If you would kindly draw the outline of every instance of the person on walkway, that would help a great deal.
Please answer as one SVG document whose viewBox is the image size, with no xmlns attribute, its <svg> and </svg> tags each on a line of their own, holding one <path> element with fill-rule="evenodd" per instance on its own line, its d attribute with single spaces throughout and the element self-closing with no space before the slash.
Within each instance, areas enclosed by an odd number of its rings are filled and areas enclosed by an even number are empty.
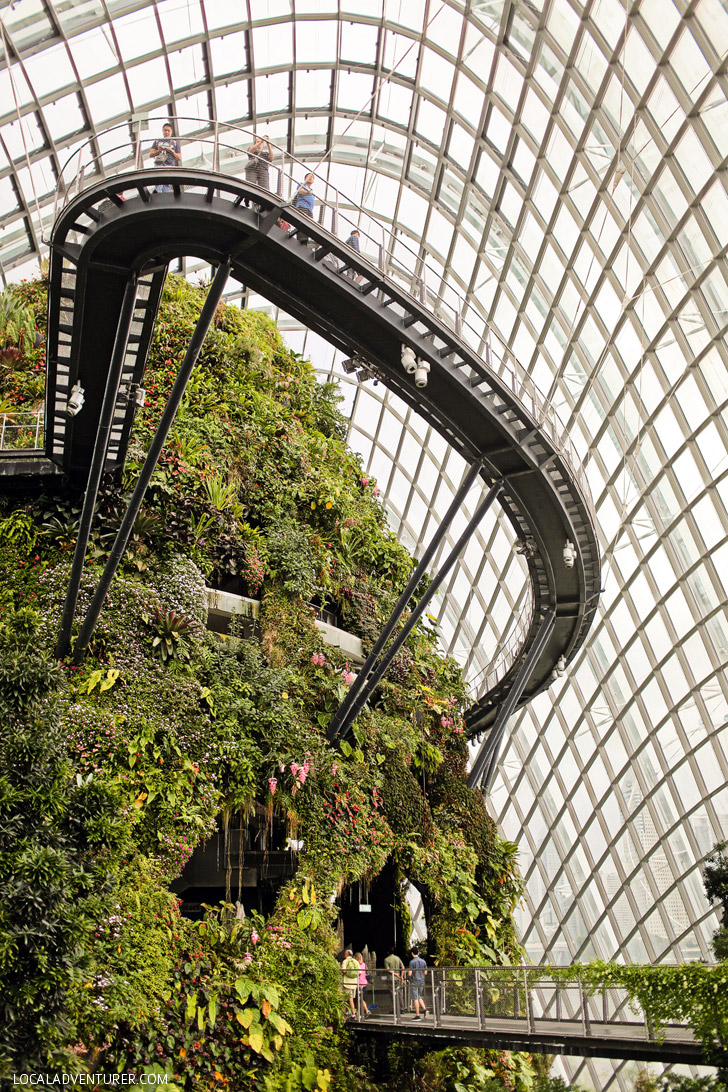
<svg viewBox="0 0 728 1092">
<path fill-rule="evenodd" d="M 360 234 L 358 229 L 354 228 L 346 240 L 346 245 L 356 252 L 360 254 Z M 360 278 L 354 269 L 347 269 L 344 274 L 356 282 L 358 282 Z"/>
<path fill-rule="evenodd" d="M 347 1000 L 351 1015 L 356 1018 L 357 1012 L 354 1004 L 354 1000 L 357 995 L 360 971 L 359 960 L 355 959 L 350 948 L 346 948 L 344 958 L 341 964 L 343 976 L 343 983 L 344 989 L 347 995 Z"/>
<path fill-rule="evenodd" d="M 308 173 L 305 177 L 304 181 L 297 189 L 294 201 L 294 208 L 306 216 L 313 217 L 315 201 L 315 195 L 313 191 L 313 186 L 315 181 L 315 177 L 313 173 Z"/>
<path fill-rule="evenodd" d="M 412 947 L 411 952 L 412 958 L 409 963 L 408 977 L 411 983 L 410 989 L 415 1015 L 413 1019 L 417 1020 L 427 1016 L 426 1005 L 423 996 L 427 967 L 425 960 L 419 954 L 418 947 Z"/>
<path fill-rule="evenodd" d="M 252 145 L 247 151 L 247 163 L 245 169 L 245 178 L 247 182 L 251 182 L 265 189 L 269 189 L 269 165 L 273 157 L 272 147 L 269 139 L 260 136 L 256 136 Z"/>
<path fill-rule="evenodd" d="M 173 138 L 173 129 L 170 123 L 164 123 L 162 133 L 162 137 L 157 139 L 148 153 L 149 157 L 154 157 L 156 167 L 171 167 L 179 165 L 182 159 L 179 141 Z M 155 193 L 172 192 L 172 186 L 159 184 L 155 188 Z"/>
<path fill-rule="evenodd" d="M 404 981 L 404 965 L 402 961 L 395 951 L 394 946 L 388 950 L 388 953 L 384 960 L 384 966 L 390 973 L 392 977 L 400 981 Z"/>
<path fill-rule="evenodd" d="M 361 952 L 354 953 L 354 959 L 358 961 L 359 970 L 358 983 L 358 993 L 365 1017 L 369 1016 L 369 1009 L 366 1003 L 365 997 L 365 993 L 368 982 L 368 969 Z"/>
</svg>

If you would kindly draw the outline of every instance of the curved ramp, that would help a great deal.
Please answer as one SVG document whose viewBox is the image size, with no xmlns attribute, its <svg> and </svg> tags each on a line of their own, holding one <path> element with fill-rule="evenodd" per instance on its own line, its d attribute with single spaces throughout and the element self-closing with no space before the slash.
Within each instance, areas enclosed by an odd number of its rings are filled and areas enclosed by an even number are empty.
<svg viewBox="0 0 728 1092">
<path fill-rule="evenodd" d="M 121 305 L 130 272 L 136 272 L 140 284 L 122 376 L 126 396 L 117 400 L 105 469 L 114 470 L 123 464 L 134 412 L 133 388 L 141 382 L 166 268 L 177 257 L 190 254 L 215 265 L 230 259 L 234 276 L 294 316 L 348 354 L 366 362 L 386 385 L 422 416 L 469 462 L 482 457 L 484 479 L 505 484 L 498 501 L 514 528 L 527 561 L 533 592 L 533 611 L 530 623 L 504 672 L 489 679 L 487 688 L 467 715 L 470 736 L 491 728 L 501 703 L 513 691 L 516 708 L 550 685 L 557 663 L 570 661 L 583 643 L 596 610 L 600 587 L 600 559 L 591 499 L 580 467 L 572 461 L 569 446 L 533 394 L 515 393 L 511 376 L 478 355 L 421 300 L 320 225 L 269 193 L 243 181 L 205 172 L 167 169 L 132 172 L 87 188 L 60 213 L 53 230 L 49 299 L 49 369 L 46 455 L 80 484 L 88 474 Z M 419 389 L 400 364 L 403 344 L 431 366 L 427 386 Z M 77 381 L 85 391 L 84 411 L 69 419 L 65 412 L 70 389 Z M 512 689 L 527 659 L 530 675 L 521 693 Z M 565 565 L 562 552 L 568 539 L 576 549 L 572 566 Z M 155 182 L 173 186 L 170 193 L 154 192 Z M 290 232 L 280 229 L 281 217 L 293 227 Z"/>
</svg>

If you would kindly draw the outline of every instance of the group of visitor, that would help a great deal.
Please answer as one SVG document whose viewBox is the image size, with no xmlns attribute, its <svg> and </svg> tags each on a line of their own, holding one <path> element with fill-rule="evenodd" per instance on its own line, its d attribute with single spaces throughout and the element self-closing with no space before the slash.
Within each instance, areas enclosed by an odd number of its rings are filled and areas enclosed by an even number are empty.
<svg viewBox="0 0 728 1092">
<path fill-rule="evenodd" d="M 418 947 L 414 946 L 411 950 L 411 958 L 407 967 L 396 953 L 395 948 L 390 948 L 383 965 L 395 982 L 409 985 L 409 994 L 414 1012 L 414 1019 L 419 1020 L 428 1016 L 424 996 L 425 980 L 427 973 L 427 963 L 420 955 Z M 357 1018 L 359 1010 L 365 1018 L 370 1015 L 371 1010 L 366 1001 L 365 992 L 370 980 L 369 970 L 361 952 L 353 953 L 351 948 L 346 948 L 341 964 L 343 984 L 351 1017 Z"/>
<path fill-rule="evenodd" d="M 273 158 L 273 150 L 270 140 L 266 137 L 256 135 L 252 145 L 247 150 L 247 163 L 245 169 L 245 180 L 265 189 L 270 189 L 269 166 Z M 173 136 L 173 126 L 169 123 L 164 123 L 162 130 L 162 137 L 156 139 L 148 154 L 157 167 L 174 167 L 181 165 L 182 157 L 180 142 Z M 309 172 L 297 189 L 293 201 L 294 209 L 312 219 L 314 211 L 316 198 L 314 191 L 315 177 L 313 173 Z M 360 253 L 360 234 L 358 229 L 353 228 L 345 244 L 356 252 Z M 172 192 L 172 185 L 160 183 L 155 188 L 157 193 Z M 346 269 L 344 274 L 355 281 L 359 281 L 359 276 L 354 270 Z"/>
</svg>

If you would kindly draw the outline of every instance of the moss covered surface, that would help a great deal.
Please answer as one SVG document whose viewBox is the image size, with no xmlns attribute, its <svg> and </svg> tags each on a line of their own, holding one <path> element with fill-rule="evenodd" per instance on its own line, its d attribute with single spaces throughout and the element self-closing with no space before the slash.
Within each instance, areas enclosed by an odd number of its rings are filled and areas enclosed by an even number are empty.
<svg viewBox="0 0 728 1092">
<path fill-rule="evenodd" d="M 431 955 L 439 963 L 504 963 L 521 958 L 511 918 L 520 890 L 514 847 L 499 839 L 480 798 L 465 785 L 464 688 L 458 666 L 440 654 L 431 622 L 416 628 L 341 754 L 326 744 L 325 728 L 351 680 L 350 663 L 320 640 L 310 602 L 327 603 L 368 649 L 412 569 L 411 559 L 388 530 L 377 488 L 348 449 L 335 386 L 317 384 L 308 363 L 289 350 L 266 317 L 220 305 L 83 668 L 51 659 L 77 528 L 81 498 L 71 493 L 6 497 L 0 504 L 0 699 L 5 727 L 0 753 L 0 1062 L 4 1073 L 47 1068 L 101 1072 L 165 1072 L 182 1089 L 367 1089 L 371 1080 L 349 1064 L 332 895 L 378 875 L 387 862 L 428 894 Z M 236 920 L 224 906 L 197 923 L 183 918 L 169 887 L 196 847 L 232 815 L 256 812 L 280 819 L 302 844 L 294 877 L 282 887 L 271 916 Z M 82 617 L 204 297 L 204 291 L 170 277 L 149 360 L 146 407 L 138 415 L 122 482 L 104 484 L 76 616 Z M 530 1071 L 525 1060 L 465 1051 L 395 1063 L 391 1087 L 406 1089 L 415 1072 L 433 1088 L 529 1087 Z M 262 597 L 258 636 L 222 640 L 206 631 L 204 586 L 237 578 L 247 594 Z M 21 351 L 0 374 L 0 398 L 24 408 L 36 397 L 38 353 Z M 15 302 L 43 322 L 44 285 L 20 287 Z"/>
</svg>

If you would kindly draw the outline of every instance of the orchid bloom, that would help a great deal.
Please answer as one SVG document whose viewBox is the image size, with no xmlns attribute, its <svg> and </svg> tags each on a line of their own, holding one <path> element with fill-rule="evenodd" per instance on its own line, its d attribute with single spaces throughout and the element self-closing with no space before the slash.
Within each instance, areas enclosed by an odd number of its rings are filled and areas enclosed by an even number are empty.
<svg viewBox="0 0 728 1092">
<path fill-rule="evenodd" d="M 277 786 L 277 780 L 274 776 L 268 779 L 269 788 L 272 795 L 275 793 Z"/>
</svg>

